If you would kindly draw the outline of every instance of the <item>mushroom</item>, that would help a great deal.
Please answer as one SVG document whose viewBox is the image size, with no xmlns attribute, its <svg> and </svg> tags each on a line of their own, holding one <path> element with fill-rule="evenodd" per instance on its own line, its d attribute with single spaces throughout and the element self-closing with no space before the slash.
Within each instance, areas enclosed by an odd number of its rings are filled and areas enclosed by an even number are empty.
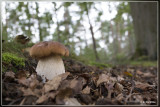
<svg viewBox="0 0 160 107">
<path fill-rule="evenodd" d="M 49 80 L 53 79 L 56 76 L 60 74 L 65 73 L 65 69 L 62 58 L 60 57 L 63 56 L 69 56 L 69 50 L 62 44 L 58 42 L 48 41 L 43 41 L 45 42 L 40 42 L 32 46 L 30 50 L 30 56 L 35 58 L 38 59 L 39 59 L 36 69 L 37 74 L 41 76 L 43 79 L 44 81 L 44 77 L 45 78 Z"/>
</svg>

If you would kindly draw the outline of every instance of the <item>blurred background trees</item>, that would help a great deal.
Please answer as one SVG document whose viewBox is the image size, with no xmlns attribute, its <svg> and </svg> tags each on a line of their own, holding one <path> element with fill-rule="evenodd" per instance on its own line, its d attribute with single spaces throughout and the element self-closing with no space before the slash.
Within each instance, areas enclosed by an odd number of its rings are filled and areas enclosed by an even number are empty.
<svg viewBox="0 0 160 107">
<path fill-rule="evenodd" d="M 89 61 L 97 61 L 105 63 L 121 63 L 122 61 L 139 59 L 152 60 L 157 60 L 157 2 L 143 2 L 139 3 L 133 2 L 73 2 L 2 2 L 3 11 L 2 20 L 2 39 L 7 42 L 11 42 L 17 35 L 22 34 L 29 37 L 31 40 L 30 42 L 36 43 L 36 42 L 49 40 L 58 41 L 66 45 L 70 50 L 72 57 L 77 57 L 82 60 Z"/>
</svg>

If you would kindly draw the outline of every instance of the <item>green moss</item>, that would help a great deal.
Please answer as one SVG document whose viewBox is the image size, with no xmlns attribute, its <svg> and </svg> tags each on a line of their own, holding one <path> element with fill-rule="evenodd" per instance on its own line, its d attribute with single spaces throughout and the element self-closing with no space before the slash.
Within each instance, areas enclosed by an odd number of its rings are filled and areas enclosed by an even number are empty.
<svg viewBox="0 0 160 107">
<path fill-rule="evenodd" d="M 25 59 L 23 58 L 21 58 L 16 55 L 11 53 L 5 52 L 6 53 L 2 53 L 2 62 L 6 64 L 15 64 L 17 66 L 24 67 L 25 65 Z"/>
<path fill-rule="evenodd" d="M 22 51 L 25 47 L 26 48 L 33 46 L 33 43 L 29 43 L 24 45 L 13 41 L 9 42 L 4 42 L 2 45 L 2 53 L 9 52 L 7 53 L 12 53 L 24 58 L 25 58 Z"/>
<path fill-rule="evenodd" d="M 148 56 L 147 56 L 144 55 L 139 57 L 135 60 L 140 61 L 145 61 L 149 59 Z"/>
<path fill-rule="evenodd" d="M 153 66 L 157 66 L 157 61 L 132 61 L 128 64 L 136 66 L 142 66 L 146 67 L 149 66 L 147 67 Z"/>
<path fill-rule="evenodd" d="M 90 62 L 89 64 L 100 68 L 101 69 L 111 67 L 113 66 L 110 64 L 101 63 L 95 62 Z"/>
</svg>

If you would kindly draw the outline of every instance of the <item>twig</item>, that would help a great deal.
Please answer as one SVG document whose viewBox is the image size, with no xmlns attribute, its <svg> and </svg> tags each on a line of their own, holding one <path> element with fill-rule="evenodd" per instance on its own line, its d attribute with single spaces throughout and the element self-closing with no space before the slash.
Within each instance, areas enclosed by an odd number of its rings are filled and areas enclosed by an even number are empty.
<svg viewBox="0 0 160 107">
<path fill-rule="evenodd" d="M 23 105 L 25 100 L 26 100 L 26 96 L 21 102 L 20 105 Z"/>
<path fill-rule="evenodd" d="M 131 80 L 131 85 L 132 83 L 131 89 L 129 94 L 126 98 L 125 101 L 125 105 L 127 101 L 132 95 L 132 92 L 135 86 L 135 84 L 133 80 L 134 80 L 134 77 L 132 77 Z M 135 73 L 134 74 L 135 76 Z"/>
</svg>

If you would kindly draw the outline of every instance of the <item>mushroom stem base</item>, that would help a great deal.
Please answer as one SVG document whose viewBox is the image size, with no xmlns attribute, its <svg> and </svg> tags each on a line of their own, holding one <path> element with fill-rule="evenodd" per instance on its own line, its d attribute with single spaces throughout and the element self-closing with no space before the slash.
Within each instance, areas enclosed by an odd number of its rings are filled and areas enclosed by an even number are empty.
<svg viewBox="0 0 160 107">
<path fill-rule="evenodd" d="M 37 74 L 43 77 L 46 77 L 46 79 L 51 80 L 56 76 L 61 74 L 66 72 L 65 71 L 65 70 L 63 62 L 61 57 L 59 56 L 49 56 L 51 57 L 47 57 L 39 60 L 36 70 Z"/>
</svg>

